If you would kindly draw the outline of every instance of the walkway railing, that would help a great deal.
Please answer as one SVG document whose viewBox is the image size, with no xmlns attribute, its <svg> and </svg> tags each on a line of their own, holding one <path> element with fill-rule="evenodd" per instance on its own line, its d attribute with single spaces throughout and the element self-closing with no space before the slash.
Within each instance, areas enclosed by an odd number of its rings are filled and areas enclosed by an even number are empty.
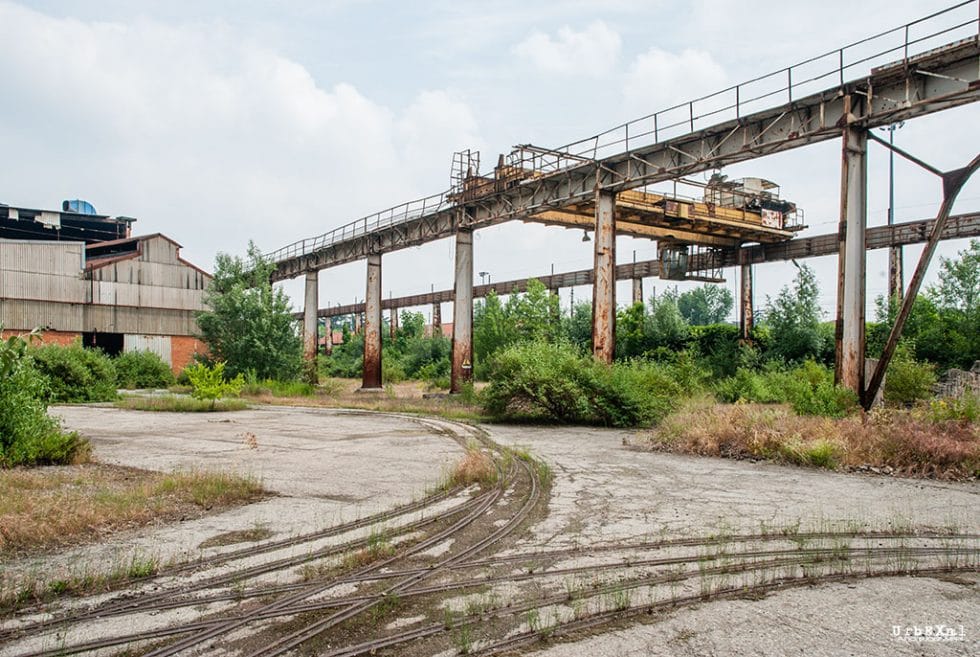
<svg viewBox="0 0 980 657">
<path fill-rule="evenodd" d="M 978 38 L 980 0 L 967 0 L 909 23 L 860 40 L 782 69 L 622 124 L 593 136 L 558 148 L 543 149 L 529 144 L 517 147 L 508 157 L 508 165 L 539 175 L 550 175 L 567 169 L 653 145 L 703 128 L 770 108 L 777 103 L 789 103 L 837 84 L 844 85 L 846 76 L 860 66 L 862 71 L 885 65 L 901 65 L 919 54 L 954 41 Z M 312 253 L 336 244 L 385 228 L 439 212 L 452 206 L 448 191 L 382 210 L 318 236 L 300 240 L 263 256 L 276 263 Z"/>
</svg>

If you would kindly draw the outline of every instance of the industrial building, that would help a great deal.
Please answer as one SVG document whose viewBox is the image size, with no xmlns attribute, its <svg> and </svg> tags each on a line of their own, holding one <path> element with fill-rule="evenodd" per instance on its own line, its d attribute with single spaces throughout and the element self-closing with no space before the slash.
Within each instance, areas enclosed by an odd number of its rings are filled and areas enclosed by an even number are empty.
<svg viewBox="0 0 980 657">
<path fill-rule="evenodd" d="M 133 218 L 100 215 L 85 201 L 65 201 L 61 211 L 38 210 L 0 205 L 0 321 L 4 336 L 40 328 L 44 342 L 66 344 L 78 339 L 87 347 L 98 347 L 111 356 L 124 351 L 152 350 L 178 372 L 191 362 L 195 353 L 204 353 L 205 347 L 198 338 L 195 312 L 203 309 L 203 294 L 212 277 L 207 272 L 180 257 L 181 244 L 162 234 L 132 236 Z"/>
</svg>

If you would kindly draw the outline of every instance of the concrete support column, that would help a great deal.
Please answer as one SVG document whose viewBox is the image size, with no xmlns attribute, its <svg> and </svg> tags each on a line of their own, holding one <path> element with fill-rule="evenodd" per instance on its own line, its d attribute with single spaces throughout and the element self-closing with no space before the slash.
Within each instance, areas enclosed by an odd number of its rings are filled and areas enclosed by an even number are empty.
<svg viewBox="0 0 980 657">
<path fill-rule="evenodd" d="M 398 309 L 394 307 L 390 309 L 390 336 L 393 341 L 397 338 L 398 325 Z"/>
<path fill-rule="evenodd" d="M 611 363 L 614 357 L 615 343 L 615 321 L 616 309 L 615 288 L 616 282 L 615 261 L 615 194 L 597 191 L 596 195 L 594 257 L 593 305 L 592 320 L 592 344 L 594 357 L 603 362 Z"/>
<path fill-rule="evenodd" d="M 866 267 L 865 234 L 867 215 L 867 136 L 865 131 L 849 127 L 844 130 L 843 143 L 840 223 L 838 233 L 839 241 L 838 313 L 836 331 L 836 357 L 835 380 L 863 397 L 865 374 L 865 335 Z"/>
<path fill-rule="evenodd" d="M 318 303 L 318 271 L 306 272 L 304 307 L 303 338 L 303 352 L 305 364 L 304 370 L 307 381 L 314 384 L 318 382 L 316 361 L 318 341 L 318 321 L 317 317 Z"/>
<path fill-rule="evenodd" d="M 333 335 L 332 322 L 332 317 L 328 317 L 326 320 L 325 333 L 325 338 L 324 353 L 327 355 L 332 355 L 333 345 L 332 339 Z"/>
<path fill-rule="evenodd" d="M 365 304 L 365 323 L 363 369 L 362 390 L 382 389 L 382 317 L 381 302 L 382 298 L 381 287 L 381 254 L 372 254 L 367 257 L 367 274 Z"/>
<path fill-rule="evenodd" d="M 441 302 L 435 302 L 432 306 L 432 336 L 434 337 L 440 335 L 442 331 L 441 312 Z"/>
<path fill-rule="evenodd" d="M 743 263 L 741 269 L 740 308 L 741 308 L 740 323 L 740 335 L 743 340 L 749 340 L 754 326 L 753 278 L 754 272 L 751 264 Z"/>
<path fill-rule="evenodd" d="M 642 278 L 632 278 L 632 303 L 635 304 L 644 302 L 643 295 L 643 283 Z"/>
<path fill-rule="evenodd" d="M 450 393 L 460 393 L 463 385 L 472 380 L 472 359 L 473 355 L 472 342 L 473 306 L 473 232 L 468 230 L 458 230 L 456 234 L 455 273 L 453 315 L 453 330 Z"/>
</svg>

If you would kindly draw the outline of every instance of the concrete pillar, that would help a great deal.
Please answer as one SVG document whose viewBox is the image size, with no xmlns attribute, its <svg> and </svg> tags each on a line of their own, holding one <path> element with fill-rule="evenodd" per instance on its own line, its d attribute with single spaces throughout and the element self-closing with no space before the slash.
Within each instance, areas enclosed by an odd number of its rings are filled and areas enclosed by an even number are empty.
<svg viewBox="0 0 980 657">
<path fill-rule="evenodd" d="M 741 266 L 741 274 L 740 303 L 741 312 L 740 319 L 740 335 L 743 340 L 750 340 L 754 324 L 753 281 L 753 268 L 751 264 L 743 263 Z"/>
<path fill-rule="evenodd" d="M 390 336 L 392 341 L 396 340 L 398 328 L 398 309 L 394 307 L 390 309 Z"/>
<path fill-rule="evenodd" d="M 434 337 L 442 334 L 441 319 L 441 302 L 434 302 L 432 308 L 432 336 Z"/>
<path fill-rule="evenodd" d="M 594 258 L 593 306 L 592 319 L 592 344 L 594 357 L 603 362 L 611 363 L 614 357 L 615 343 L 615 319 L 616 311 L 615 288 L 616 283 L 615 260 L 615 194 L 596 191 Z"/>
<path fill-rule="evenodd" d="M 865 374 L 865 335 L 866 267 L 865 233 L 867 214 L 867 136 L 865 131 L 849 127 L 844 130 L 843 144 L 840 223 L 838 232 L 839 244 L 838 311 L 836 331 L 836 358 L 835 377 L 837 381 L 863 397 Z"/>
<path fill-rule="evenodd" d="M 359 335 L 361 332 L 361 313 L 354 313 L 353 319 L 354 323 L 354 331 L 353 331 L 355 335 Z"/>
<path fill-rule="evenodd" d="M 318 271 L 306 272 L 304 307 L 303 338 L 303 352 L 305 364 L 304 370 L 307 381 L 314 384 L 318 383 L 316 361 L 317 355 L 318 333 L 318 321 L 317 317 L 318 303 Z"/>
<path fill-rule="evenodd" d="M 382 389 L 382 357 L 381 264 L 381 254 L 372 254 L 367 257 L 367 280 L 365 302 L 365 325 L 362 390 Z"/>
<path fill-rule="evenodd" d="M 458 230 L 456 234 L 455 275 L 453 313 L 453 330 L 450 393 L 460 393 L 463 385 L 472 380 L 472 360 L 473 356 L 472 341 L 473 306 L 473 232 L 468 230 Z"/>
<path fill-rule="evenodd" d="M 642 278 L 632 278 L 632 303 L 635 304 L 644 302 L 643 295 L 643 283 Z"/>
<path fill-rule="evenodd" d="M 327 356 L 332 354 L 333 346 L 332 338 L 333 334 L 332 323 L 332 317 L 326 318 L 325 335 L 325 339 L 324 352 Z"/>
</svg>

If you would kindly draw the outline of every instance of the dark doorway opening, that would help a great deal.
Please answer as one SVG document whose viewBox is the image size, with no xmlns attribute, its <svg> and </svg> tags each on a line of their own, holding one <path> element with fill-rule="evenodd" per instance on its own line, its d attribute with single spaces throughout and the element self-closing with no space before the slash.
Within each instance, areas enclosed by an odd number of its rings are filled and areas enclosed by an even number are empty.
<svg viewBox="0 0 980 657">
<path fill-rule="evenodd" d="M 94 332 L 85 332 L 82 334 L 83 346 L 87 348 L 96 348 L 101 349 L 107 356 L 115 356 L 123 352 L 124 338 L 123 334 L 116 333 Z"/>
</svg>

